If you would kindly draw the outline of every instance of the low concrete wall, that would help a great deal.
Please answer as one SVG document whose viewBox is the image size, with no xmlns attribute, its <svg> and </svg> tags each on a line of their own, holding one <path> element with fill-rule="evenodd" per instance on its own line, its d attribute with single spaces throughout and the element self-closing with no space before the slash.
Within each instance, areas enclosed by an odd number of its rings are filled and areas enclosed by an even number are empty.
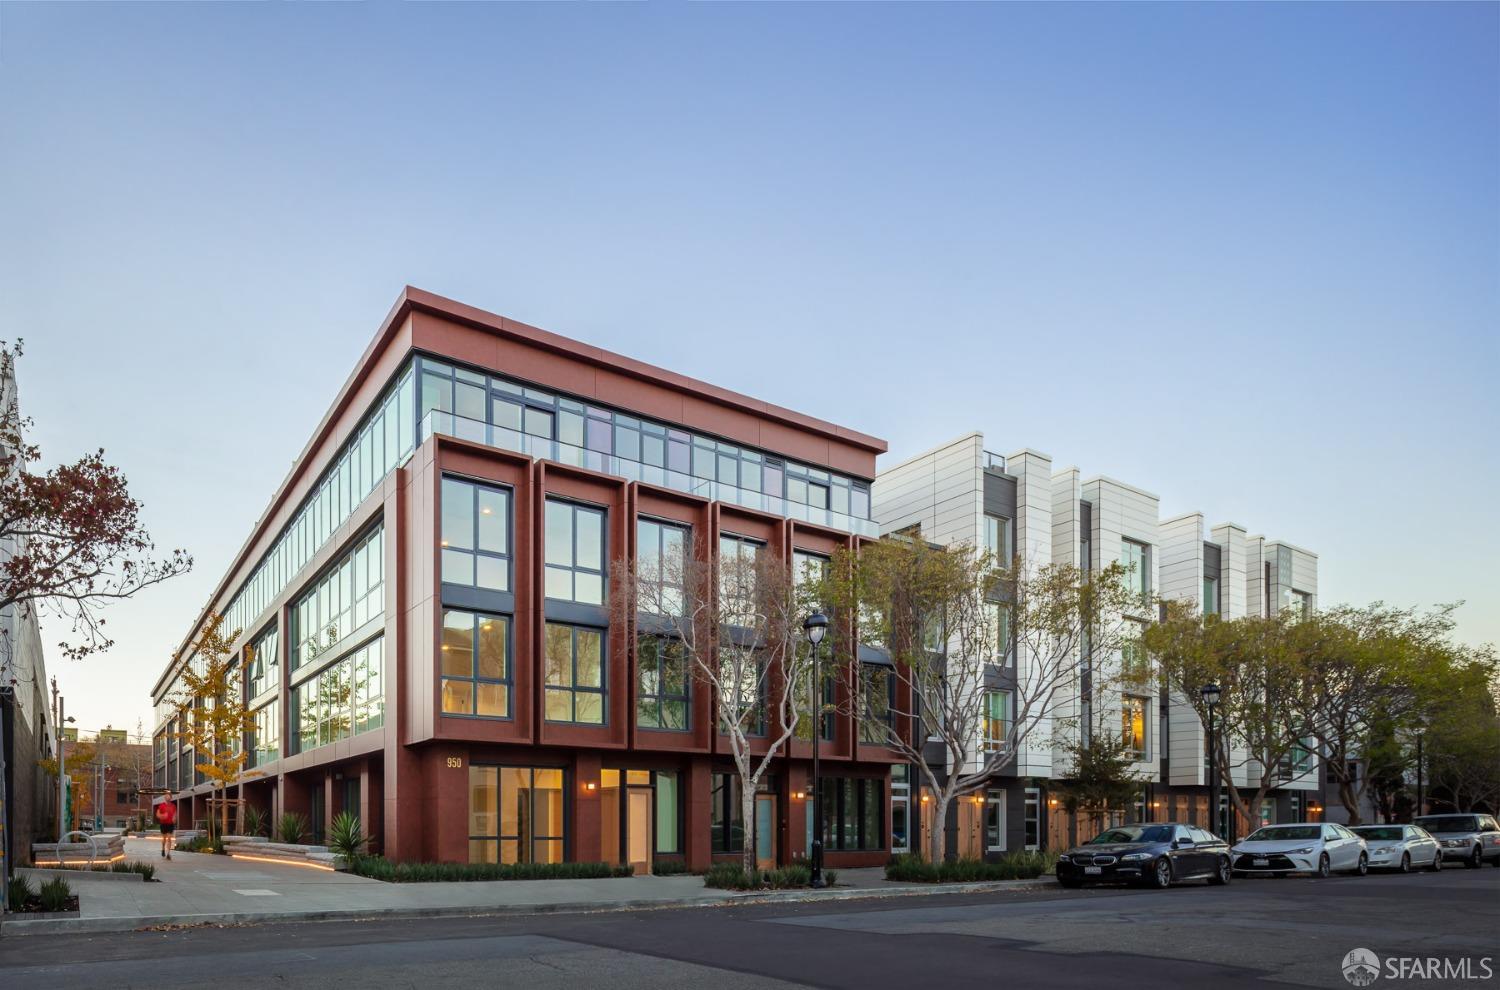
<svg viewBox="0 0 1500 990">
<path fill-rule="evenodd" d="M 105 881 L 144 882 L 144 878 L 140 873 L 126 872 L 117 873 L 104 870 L 68 869 L 56 869 L 29 867 L 22 867 L 17 870 L 18 875 L 26 877 L 36 884 L 59 878 L 71 883 Z"/>
<path fill-rule="evenodd" d="M 226 836 L 224 840 L 225 853 L 238 858 L 258 859 L 314 866 L 331 870 L 346 870 L 348 865 L 342 857 L 332 852 L 325 846 L 277 843 L 258 837 L 246 837 Z"/>
<path fill-rule="evenodd" d="M 97 835 L 92 842 L 86 840 L 63 843 L 32 843 L 32 862 L 43 867 L 60 862 L 76 865 L 86 865 L 90 863 L 105 863 L 125 859 L 124 837 L 117 833 L 110 835 Z"/>
</svg>

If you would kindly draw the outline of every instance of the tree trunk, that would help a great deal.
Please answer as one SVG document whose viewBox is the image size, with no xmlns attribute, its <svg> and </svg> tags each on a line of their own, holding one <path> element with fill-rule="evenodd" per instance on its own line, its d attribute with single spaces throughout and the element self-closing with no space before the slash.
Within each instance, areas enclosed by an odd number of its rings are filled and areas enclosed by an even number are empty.
<svg viewBox="0 0 1500 990">
<path fill-rule="evenodd" d="M 756 852 L 755 783 L 747 777 L 742 777 L 742 796 L 741 794 L 743 829 L 742 868 L 747 876 L 754 878 L 757 874 Z"/>
<path fill-rule="evenodd" d="M 944 862 L 944 850 L 946 839 L 946 822 L 949 800 L 948 796 L 935 797 L 931 833 L 929 837 L 929 861 L 936 866 Z"/>
<path fill-rule="evenodd" d="M 1339 783 L 1340 800 L 1346 809 L 1348 817 L 1347 825 L 1351 827 L 1363 824 L 1359 806 L 1359 797 L 1352 783 L 1347 778 Z"/>
</svg>

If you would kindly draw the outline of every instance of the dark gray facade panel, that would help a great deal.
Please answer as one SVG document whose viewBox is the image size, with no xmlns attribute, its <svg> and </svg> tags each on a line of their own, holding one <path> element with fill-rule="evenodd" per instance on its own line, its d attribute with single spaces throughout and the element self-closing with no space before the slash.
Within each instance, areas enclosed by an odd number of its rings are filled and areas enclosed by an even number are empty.
<svg viewBox="0 0 1500 990">
<path fill-rule="evenodd" d="M 1014 521 L 1017 513 L 1017 479 L 987 470 L 984 474 L 984 486 L 983 509 L 985 513 L 1001 516 Z"/>
<path fill-rule="evenodd" d="M 1220 578 L 1222 570 L 1222 550 L 1217 544 L 1203 543 L 1204 573 L 1205 578 Z"/>
</svg>

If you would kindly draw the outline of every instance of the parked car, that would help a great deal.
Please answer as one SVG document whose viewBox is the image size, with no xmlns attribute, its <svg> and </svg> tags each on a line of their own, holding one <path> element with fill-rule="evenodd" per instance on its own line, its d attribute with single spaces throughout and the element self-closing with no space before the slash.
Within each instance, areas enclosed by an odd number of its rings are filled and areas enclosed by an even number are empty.
<svg viewBox="0 0 1500 990">
<path fill-rule="evenodd" d="M 1414 825 L 1362 825 L 1350 829 L 1365 840 L 1371 869 L 1396 869 L 1406 874 L 1416 867 L 1424 867 L 1436 871 L 1442 868 L 1442 852 L 1438 841 L 1424 829 Z"/>
<path fill-rule="evenodd" d="M 1178 823 L 1141 823 L 1107 829 L 1086 843 L 1073 848 L 1058 857 L 1056 877 L 1063 887 L 1075 887 L 1092 882 L 1133 882 L 1163 888 L 1182 880 L 1205 879 L 1214 884 L 1229 883 L 1231 875 L 1228 844 L 1197 826 Z"/>
<path fill-rule="evenodd" d="M 1308 872 L 1325 878 L 1335 871 L 1348 871 L 1363 875 L 1368 871 L 1369 859 L 1365 841 L 1343 826 L 1331 823 L 1264 825 L 1233 847 L 1233 871 L 1237 874 L 1266 874 L 1281 876 L 1295 872 Z"/>
<path fill-rule="evenodd" d="M 1493 815 L 1478 813 L 1418 816 L 1413 823 L 1431 833 L 1441 846 L 1444 859 L 1450 862 L 1462 862 L 1466 868 L 1478 868 L 1487 860 L 1500 867 L 1500 826 Z"/>
</svg>

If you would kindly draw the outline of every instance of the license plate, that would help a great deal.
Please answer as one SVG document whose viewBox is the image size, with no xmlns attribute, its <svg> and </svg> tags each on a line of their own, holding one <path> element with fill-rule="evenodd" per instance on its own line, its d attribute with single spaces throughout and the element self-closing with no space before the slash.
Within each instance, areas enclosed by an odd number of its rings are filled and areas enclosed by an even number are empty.
<svg viewBox="0 0 1500 990">
<path fill-rule="evenodd" d="M 1253 858 L 1253 865 L 1258 866 L 1269 866 L 1269 859 L 1265 858 Z"/>
<path fill-rule="evenodd" d="M 1086 875 L 1098 875 L 1102 874 L 1102 867 L 1092 866 L 1087 866 L 1083 869 Z"/>
</svg>

